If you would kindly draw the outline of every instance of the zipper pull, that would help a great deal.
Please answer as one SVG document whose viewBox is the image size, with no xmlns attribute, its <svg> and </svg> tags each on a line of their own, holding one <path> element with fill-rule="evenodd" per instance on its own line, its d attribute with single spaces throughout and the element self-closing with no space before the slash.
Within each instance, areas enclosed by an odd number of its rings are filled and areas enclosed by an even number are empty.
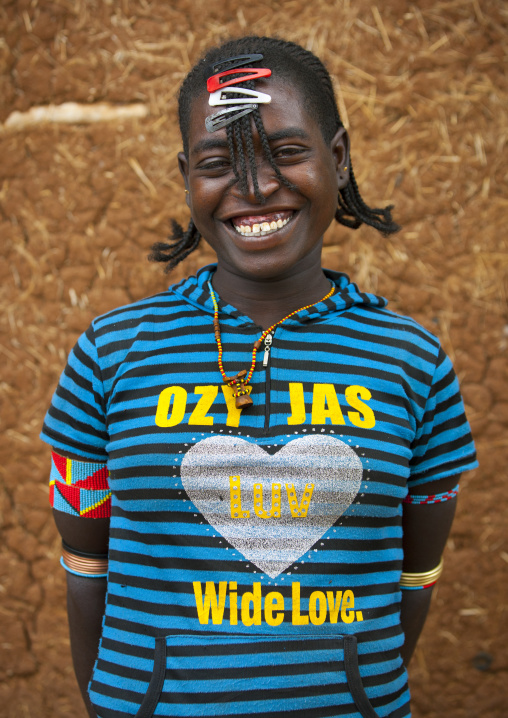
<svg viewBox="0 0 508 718">
<path fill-rule="evenodd" d="M 269 354 L 273 339 L 272 334 L 268 334 L 265 338 L 264 340 L 265 344 L 264 353 L 263 363 L 263 367 L 264 367 L 268 366 Z"/>
</svg>

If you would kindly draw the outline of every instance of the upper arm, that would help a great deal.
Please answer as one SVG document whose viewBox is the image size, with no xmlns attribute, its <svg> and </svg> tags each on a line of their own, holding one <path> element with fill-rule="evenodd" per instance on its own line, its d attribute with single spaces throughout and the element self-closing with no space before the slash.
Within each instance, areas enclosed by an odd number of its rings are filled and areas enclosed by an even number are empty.
<svg viewBox="0 0 508 718">
<path fill-rule="evenodd" d="M 428 572 L 439 564 L 450 531 L 456 508 L 457 496 L 445 495 L 457 486 L 462 471 L 477 467 L 475 450 L 453 366 L 443 350 L 439 348 L 431 381 L 424 405 L 419 412 L 415 436 L 412 445 L 411 473 L 408 483 L 409 498 L 414 495 L 425 496 L 445 494 L 439 502 L 403 502 L 403 572 Z"/>
<path fill-rule="evenodd" d="M 107 421 L 102 376 L 94 329 L 93 324 L 79 339 L 70 354 L 44 422 L 41 438 L 53 447 L 50 481 L 50 501 L 57 527 L 65 543 L 79 551 L 102 554 L 107 553 L 109 530 L 110 500 L 109 474 L 106 463 L 108 459 L 106 448 L 108 440 Z"/>
<path fill-rule="evenodd" d="M 404 572 L 422 572 L 430 570 L 436 567 L 440 560 L 446 544 L 455 513 L 457 497 L 455 496 L 446 500 L 435 503 L 403 503 L 403 568 Z M 429 496 L 449 492 L 457 485 L 461 475 L 456 474 L 438 480 L 427 483 L 419 489 L 413 489 L 412 494 Z"/>
<path fill-rule="evenodd" d="M 107 554 L 108 550 L 109 536 L 109 526 L 110 522 L 109 518 L 92 519 L 73 516 L 69 514 L 53 509 L 53 515 L 58 530 L 64 542 L 74 549 L 88 553 L 97 554 Z"/>
<path fill-rule="evenodd" d="M 427 490 L 435 483 L 440 486 L 447 486 L 446 482 L 466 470 L 474 468 L 478 465 L 476 459 L 475 449 L 465 412 L 457 378 L 450 360 L 440 347 L 435 359 L 436 362 L 424 405 L 415 408 L 416 428 L 411 448 L 410 475 L 408 482 L 409 491 L 413 491 L 418 487 L 417 493 L 437 493 L 433 490 Z M 437 492 L 447 489 L 438 487 Z"/>
<path fill-rule="evenodd" d="M 56 525 L 63 540 L 69 547 L 86 553 L 104 554 L 108 552 L 110 513 L 110 491 L 106 463 L 86 462 L 66 452 L 52 453 L 52 470 L 50 480 L 51 487 L 50 500 Z"/>
<path fill-rule="evenodd" d="M 109 436 L 107 424 L 107 405 L 102 377 L 102 373 L 93 325 L 78 340 L 69 356 L 67 364 L 61 376 L 45 419 L 40 437 L 60 454 L 86 462 L 95 461 L 104 463 L 108 460 L 107 447 Z"/>
</svg>

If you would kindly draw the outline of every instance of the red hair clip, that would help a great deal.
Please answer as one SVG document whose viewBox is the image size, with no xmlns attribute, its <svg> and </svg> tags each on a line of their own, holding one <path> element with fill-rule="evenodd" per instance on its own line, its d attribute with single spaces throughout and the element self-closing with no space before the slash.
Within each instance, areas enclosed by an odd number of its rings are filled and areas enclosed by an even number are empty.
<svg viewBox="0 0 508 718">
<path fill-rule="evenodd" d="M 257 79 L 264 77 L 269 77 L 272 73 L 270 69 L 264 68 L 240 68 L 236 69 L 232 69 L 221 72 L 210 77 L 207 81 L 207 90 L 211 93 L 215 92 L 216 90 L 246 81 Z M 225 82 L 220 82 L 220 78 L 241 73 L 252 73 L 244 76 L 234 78 Z"/>
</svg>

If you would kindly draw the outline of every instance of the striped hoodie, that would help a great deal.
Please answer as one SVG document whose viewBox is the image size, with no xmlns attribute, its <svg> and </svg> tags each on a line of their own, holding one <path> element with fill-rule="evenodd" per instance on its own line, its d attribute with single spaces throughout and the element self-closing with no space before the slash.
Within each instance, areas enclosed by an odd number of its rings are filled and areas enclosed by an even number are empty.
<svg viewBox="0 0 508 718">
<path fill-rule="evenodd" d="M 100 718 L 222 716 L 258 718 L 285 715 L 297 718 L 410 716 L 407 676 L 399 652 L 404 639 L 400 623 L 400 576 L 402 564 L 402 502 L 410 488 L 476 467 L 474 448 L 453 368 L 436 338 L 412 320 L 387 311 L 385 299 L 359 291 L 346 275 L 325 271 L 337 289 L 333 296 L 283 322 L 260 351 L 251 383 L 253 406 L 240 412 L 218 369 L 209 282 L 215 267 L 209 266 L 165 292 L 98 317 L 73 349 L 45 420 L 42 438 L 57 450 L 67 451 L 88 461 L 107 462 L 112 497 L 107 599 L 100 650 L 88 692 Z M 262 330 L 247 317 L 219 299 L 224 368 L 229 377 L 250 366 L 252 347 Z"/>
</svg>

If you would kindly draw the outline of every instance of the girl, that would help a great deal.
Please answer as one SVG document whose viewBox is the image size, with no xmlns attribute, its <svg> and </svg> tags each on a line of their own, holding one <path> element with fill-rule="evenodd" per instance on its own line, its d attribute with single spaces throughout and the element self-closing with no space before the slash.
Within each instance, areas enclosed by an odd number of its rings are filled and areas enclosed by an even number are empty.
<svg viewBox="0 0 508 718">
<path fill-rule="evenodd" d="M 322 236 L 333 219 L 352 229 L 366 223 L 385 235 L 397 230 L 389 208 L 372 210 L 361 198 L 352 168 L 348 138 L 338 113 L 329 74 L 316 57 L 295 44 L 271 38 L 245 37 L 211 50 L 191 71 L 180 90 L 179 113 L 184 150 L 179 157 L 191 218 L 187 231 L 175 224 L 173 241 L 154 245 L 152 258 L 172 268 L 197 247 L 202 235 L 217 253 L 217 262 L 164 292 L 97 318 L 72 351 L 41 434 L 52 446 L 51 503 L 63 539 L 73 660 L 90 716 L 112 718 L 162 716 L 387 716 L 410 717 L 406 667 L 422 627 L 454 512 L 459 474 L 477 463 L 454 372 L 437 339 L 413 321 L 387 311 L 385 299 L 360 291 L 345 275 L 321 269 Z"/>
</svg>

